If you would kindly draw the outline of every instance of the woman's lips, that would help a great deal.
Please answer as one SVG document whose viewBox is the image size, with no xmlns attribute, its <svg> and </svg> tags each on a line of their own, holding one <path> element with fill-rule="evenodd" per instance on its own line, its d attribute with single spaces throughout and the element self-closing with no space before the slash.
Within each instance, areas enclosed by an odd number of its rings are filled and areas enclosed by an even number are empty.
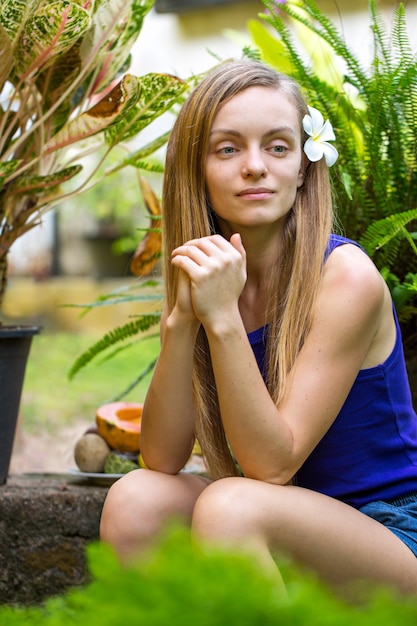
<svg viewBox="0 0 417 626">
<path fill-rule="evenodd" d="M 260 187 L 258 188 L 249 188 L 241 190 L 237 195 L 240 197 L 251 199 L 262 199 L 270 197 L 274 193 L 272 189 Z"/>
</svg>

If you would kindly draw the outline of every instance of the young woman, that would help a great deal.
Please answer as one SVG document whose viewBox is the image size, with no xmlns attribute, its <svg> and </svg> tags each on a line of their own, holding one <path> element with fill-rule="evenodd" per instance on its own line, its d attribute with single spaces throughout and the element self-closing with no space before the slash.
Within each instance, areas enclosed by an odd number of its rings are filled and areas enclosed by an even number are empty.
<svg viewBox="0 0 417 626">
<path fill-rule="evenodd" d="M 161 325 L 161 352 L 145 402 L 140 449 L 148 469 L 129 473 L 111 487 L 102 514 L 101 535 L 125 559 L 148 544 L 168 518 L 179 517 L 190 523 L 196 536 L 253 550 L 266 565 L 276 568 L 271 553 L 286 552 L 336 586 L 364 580 L 391 585 L 405 593 L 417 592 L 417 418 L 411 403 L 398 324 L 387 287 L 372 262 L 357 244 L 332 233 L 332 210 L 327 163 L 333 163 L 338 153 L 325 139 L 335 139 L 328 121 L 323 126 L 318 112 L 306 106 L 294 81 L 261 64 L 249 61 L 233 61 L 220 65 L 196 88 L 179 113 L 168 147 L 163 195 L 166 302 Z M 181 472 L 198 437 L 212 480 Z"/>
</svg>

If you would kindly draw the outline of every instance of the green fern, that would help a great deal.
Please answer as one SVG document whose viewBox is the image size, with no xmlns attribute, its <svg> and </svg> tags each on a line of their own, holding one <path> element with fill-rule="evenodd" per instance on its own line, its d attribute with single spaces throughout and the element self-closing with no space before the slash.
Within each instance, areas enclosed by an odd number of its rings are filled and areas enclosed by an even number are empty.
<svg viewBox="0 0 417 626">
<path fill-rule="evenodd" d="M 405 238 L 417 256 L 417 247 L 414 242 L 412 234 L 407 230 L 406 226 L 417 219 L 417 208 L 398 214 L 389 216 L 370 225 L 363 236 L 360 242 L 372 257 L 376 250 L 386 246 L 396 238 Z"/>
<path fill-rule="evenodd" d="M 99 355 L 115 345 L 125 341 L 133 336 L 136 336 L 147 331 L 152 327 L 159 323 L 160 319 L 160 313 L 142 315 L 138 319 L 129 322 L 112 330 L 106 334 L 79 356 L 69 370 L 68 375 L 70 380 L 83 368 Z"/>
<path fill-rule="evenodd" d="M 388 32 L 374 0 L 369 3 L 371 29 L 374 41 L 374 58 L 369 68 L 363 68 L 361 62 L 349 48 L 342 34 L 312 0 L 280 4 L 280 14 L 275 14 L 276 4 L 270 0 L 262 0 L 271 13 L 262 17 L 278 32 L 277 59 L 282 57 L 282 43 L 291 62 L 293 76 L 301 85 L 310 103 L 330 118 L 335 128 L 340 158 L 332 172 L 339 219 L 347 235 L 358 240 L 370 223 L 396 213 L 409 210 L 417 206 L 417 175 L 416 166 L 417 126 L 417 64 L 408 39 L 404 7 L 400 4 L 394 12 L 392 31 Z M 302 25 L 321 40 L 327 43 L 333 55 L 333 60 L 326 63 L 335 68 L 336 79 L 334 83 L 319 77 L 316 66 L 306 62 L 306 52 L 295 38 L 293 25 Z M 346 68 L 343 74 L 337 75 L 338 63 Z M 287 14 L 291 21 L 284 21 L 281 13 Z M 400 274 L 404 276 L 408 268 L 400 268 Z M 263 48 L 258 36 L 257 45 Z M 351 96 L 352 87 L 357 91 Z"/>
</svg>

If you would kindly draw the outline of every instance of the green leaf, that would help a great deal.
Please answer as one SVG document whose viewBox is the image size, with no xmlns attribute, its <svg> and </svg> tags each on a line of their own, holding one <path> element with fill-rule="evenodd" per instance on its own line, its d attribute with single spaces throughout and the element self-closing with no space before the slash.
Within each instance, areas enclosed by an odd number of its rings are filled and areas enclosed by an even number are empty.
<svg viewBox="0 0 417 626">
<path fill-rule="evenodd" d="M 289 54 L 286 48 L 282 42 L 271 34 L 258 20 L 250 20 L 248 23 L 248 29 L 257 47 L 261 50 L 263 58 L 267 63 L 269 63 L 283 73 L 292 73 L 294 68 Z"/>
<path fill-rule="evenodd" d="M 133 137 L 144 128 L 173 106 L 187 88 L 187 83 L 174 76 L 167 74 L 158 74 L 152 73 L 137 79 L 140 90 L 140 96 L 134 106 L 126 112 L 122 119 L 118 120 L 109 127 L 106 132 L 106 142 L 113 145 L 122 141 L 126 141 Z"/>
<path fill-rule="evenodd" d="M 129 157 L 126 158 L 124 162 L 125 164 L 134 165 L 138 161 L 140 161 L 151 155 L 166 144 L 172 131 L 168 131 L 151 142 L 142 147 L 135 151 L 130 153 Z"/>
</svg>

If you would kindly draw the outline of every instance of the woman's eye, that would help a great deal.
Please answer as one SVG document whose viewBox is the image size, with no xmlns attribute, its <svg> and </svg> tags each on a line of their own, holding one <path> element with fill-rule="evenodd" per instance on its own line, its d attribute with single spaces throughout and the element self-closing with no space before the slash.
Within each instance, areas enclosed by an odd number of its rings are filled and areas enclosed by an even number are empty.
<svg viewBox="0 0 417 626">
<path fill-rule="evenodd" d="M 271 149 L 272 152 L 277 154 L 281 154 L 285 153 L 287 149 L 286 146 L 282 145 L 273 145 Z"/>
<path fill-rule="evenodd" d="M 219 149 L 219 151 L 220 153 L 225 154 L 232 154 L 235 152 L 235 148 L 231 146 L 225 146 Z"/>
</svg>

